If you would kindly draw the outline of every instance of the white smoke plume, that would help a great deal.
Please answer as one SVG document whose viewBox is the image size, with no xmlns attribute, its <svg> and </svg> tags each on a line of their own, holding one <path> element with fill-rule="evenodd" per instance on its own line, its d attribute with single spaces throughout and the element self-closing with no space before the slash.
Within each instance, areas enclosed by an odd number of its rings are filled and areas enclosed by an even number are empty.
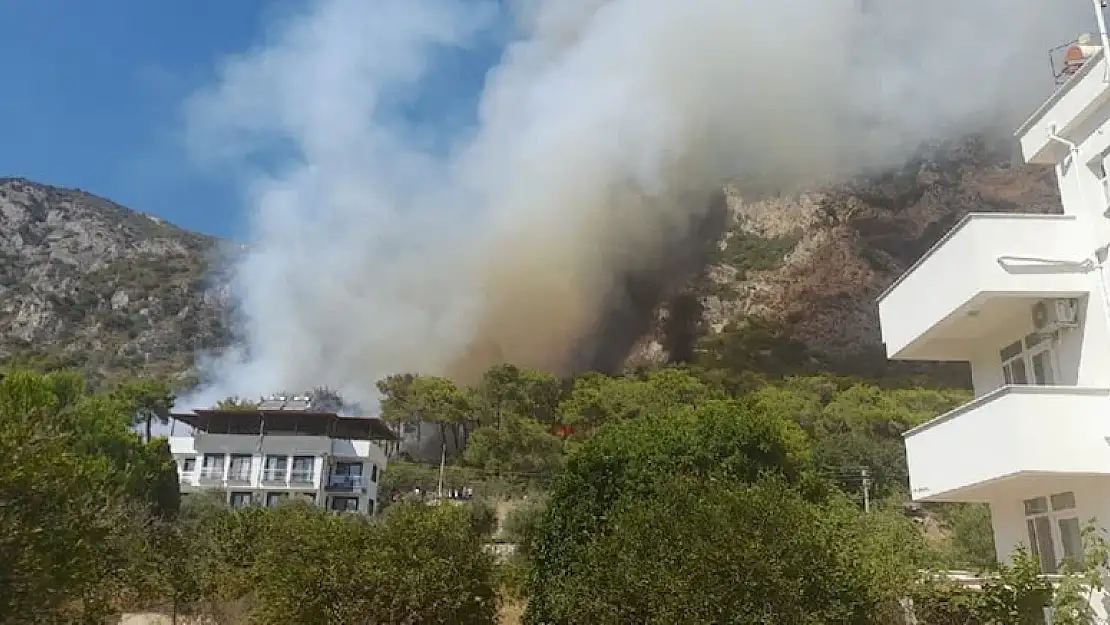
<svg viewBox="0 0 1110 625">
<path fill-rule="evenodd" d="M 250 208 L 250 252 L 237 269 L 235 290 L 245 316 L 246 346 L 205 366 L 218 383 L 184 403 L 209 403 L 218 397 L 332 385 L 354 400 L 374 401 L 376 379 L 402 370 L 446 374 L 465 379 L 500 359 L 560 371 L 583 365 L 574 354 L 597 330 L 607 307 L 620 298 L 624 274 L 667 266 L 666 246 L 685 235 L 712 188 L 734 176 L 769 189 L 789 188 L 899 164 L 922 142 L 1016 122 L 1053 88 L 1045 51 L 1093 26 L 1091 6 L 1080 0 L 515 0 L 321 0 L 273 25 L 258 46 L 222 62 L 218 81 L 186 103 L 190 153 L 240 180 Z M 443 88 L 452 59 L 492 40 L 504 44 L 500 58 L 488 72 L 476 119 L 467 124 L 408 112 L 451 96 Z"/>
</svg>

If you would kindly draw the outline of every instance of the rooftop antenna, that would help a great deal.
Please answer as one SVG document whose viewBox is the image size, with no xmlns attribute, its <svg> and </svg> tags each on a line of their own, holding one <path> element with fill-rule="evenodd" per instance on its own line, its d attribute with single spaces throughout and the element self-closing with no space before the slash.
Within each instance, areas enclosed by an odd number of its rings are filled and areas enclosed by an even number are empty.
<svg viewBox="0 0 1110 625">
<path fill-rule="evenodd" d="M 1110 49 L 1110 37 L 1108 37 L 1104 11 L 1107 6 L 1107 0 L 1092 0 L 1095 9 L 1097 24 L 1103 50 L 1104 82 L 1110 82 Z"/>
</svg>

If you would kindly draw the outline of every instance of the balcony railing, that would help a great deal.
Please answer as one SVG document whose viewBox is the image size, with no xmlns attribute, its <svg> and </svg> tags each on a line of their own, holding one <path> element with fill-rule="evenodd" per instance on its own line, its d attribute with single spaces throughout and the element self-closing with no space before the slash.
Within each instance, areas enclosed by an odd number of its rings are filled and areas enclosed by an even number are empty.
<svg viewBox="0 0 1110 625">
<path fill-rule="evenodd" d="M 336 491 L 348 491 L 362 488 L 366 483 L 365 477 L 361 475 L 333 475 L 329 478 L 326 489 Z"/>
<path fill-rule="evenodd" d="M 224 475 L 223 467 L 213 467 L 209 468 L 202 468 L 199 473 L 198 478 L 201 483 L 218 483 L 223 481 L 223 473 Z"/>
<path fill-rule="evenodd" d="M 251 478 L 251 473 L 249 468 L 244 470 L 233 470 L 228 474 L 226 482 L 231 483 L 242 484 L 249 483 Z"/>
<path fill-rule="evenodd" d="M 262 476 L 263 483 L 280 484 L 286 483 L 286 478 L 287 472 L 285 468 L 281 468 L 279 469 L 265 469 Z"/>
<path fill-rule="evenodd" d="M 289 483 L 292 484 L 312 484 L 314 475 L 312 471 L 299 471 L 295 470 L 290 474 Z"/>
</svg>

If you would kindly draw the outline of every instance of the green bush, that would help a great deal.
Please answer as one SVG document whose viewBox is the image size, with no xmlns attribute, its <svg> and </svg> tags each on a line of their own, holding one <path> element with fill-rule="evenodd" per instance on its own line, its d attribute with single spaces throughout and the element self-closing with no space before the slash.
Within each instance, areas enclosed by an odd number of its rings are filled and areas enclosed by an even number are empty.
<svg viewBox="0 0 1110 625">
<path fill-rule="evenodd" d="M 176 545 L 182 552 L 169 561 L 191 586 L 174 588 L 171 594 L 181 601 L 192 601 L 191 611 L 212 611 L 212 605 L 237 605 L 245 616 L 258 622 L 302 624 L 335 623 L 489 624 L 495 621 L 497 576 L 492 559 L 484 550 L 470 513 L 462 506 L 396 505 L 376 523 L 357 516 L 330 514 L 309 504 L 291 504 L 272 509 L 256 508 L 229 510 L 211 506 L 191 507 L 179 529 Z"/>
<path fill-rule="evenodd" d="M 712 400 L 693 406 L 681 406 L 604 427 L 569 459 L 566 469 L 553 486 L 541 534 L 526 544 L 536 567 L 529 588 L 529 609 L 533 622 L 572 622 L 560 585 L 565 575 L 580 570 L 593 542 L 608 536 L 615 509 L 627 502 L 656 495 L 659 482 L 678 476 L 712 479 L 722 485 L 751 483 L 768 473 L 779 475 L 792 484 L 807 484 L 808 448 L 804 434 L 796 424 L 765 414 L 747 402 Z"/>
<path fill-rule="evenodd" d="M 915 529 L 906 521 L 869 525 L 856 508 L 836 499 L 817 506 L 780 477 L 759 479 L 748 485 L 719 476 L 688 477 L 679 475 L 659 482 L 653 491 L 622 498 L 609 514 L 603 531 L 580 537 L 581 543 L 557 570 L 541 567 L 534 576 L 528 607 L 529 623 L 638 623 L 666 625 L 677 623 L 887 623 L 899 594 L 915 573 L 915 561 L 904 541 L 914 543 Z"/>
</svg>

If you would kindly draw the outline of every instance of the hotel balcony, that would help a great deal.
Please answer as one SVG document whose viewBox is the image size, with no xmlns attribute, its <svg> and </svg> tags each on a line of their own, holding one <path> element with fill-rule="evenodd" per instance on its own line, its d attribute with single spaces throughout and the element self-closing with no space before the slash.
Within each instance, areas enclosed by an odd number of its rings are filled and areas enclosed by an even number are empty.
<svg viewBox="0 0 1110 625">
<path fill-rule="evenodd" d="M 1010 490 L 1028 490 L 1031 481 L 1080 476 L 1108 476 L 1110 470 L 1110 389 L 1061 386 L 1005 386 L 904 433 L 912 497 L 919 501 L 985 502 L 1000 498 Z"/>
<path fill-rule="evenodd" d="M 1081 297 L 1091 291 L 1090 267 L 1081 264 L 1087 238 L 1072 215 L 992 213 L 970 213 L 877 299 L 883 336 L 890 359 L 969 361 L 974 340 L 1021 315 L 1028 320 L 1032 305 L 1041 299 Z"/>
<path fill-rule="evenodd" d="M 328 480 L 326 486 L 326 490 L 334 492 L 352 492 L 367 486 L 369 480 L 360 475 L 332 475 Z"/>
</svg>

